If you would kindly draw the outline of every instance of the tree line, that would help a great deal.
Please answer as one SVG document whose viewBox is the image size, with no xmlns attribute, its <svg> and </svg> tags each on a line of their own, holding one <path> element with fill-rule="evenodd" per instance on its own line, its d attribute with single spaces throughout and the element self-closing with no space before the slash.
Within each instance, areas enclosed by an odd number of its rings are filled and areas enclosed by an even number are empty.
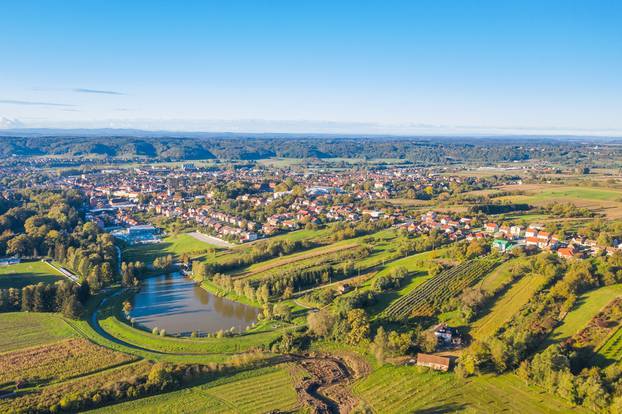
<svg viewBox="0 0 622 414">
<path fill-rule="evenodd" d="M 76 319 L 82 316 L 85 304 L 90 295 L 90 291 L 87 281 L 81 285 L 77 285 L 66 280 L 62 280 L 52 284 L 40 283 L 26 286 L 21 289 L 16 288 L 0 289 L 0 312 L 11 312 L 15 311 L 36 312 L 61 312 L 67 317 Z"/>
</svg>

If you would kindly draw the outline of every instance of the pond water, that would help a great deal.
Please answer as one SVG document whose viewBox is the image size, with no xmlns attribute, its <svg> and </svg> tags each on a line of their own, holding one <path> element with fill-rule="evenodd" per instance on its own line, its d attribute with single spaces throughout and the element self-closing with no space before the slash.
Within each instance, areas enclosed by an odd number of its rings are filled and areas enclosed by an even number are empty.
<svg viewBox="0 0 622 414">
<path fill-rule="evenodd" d="M 243 330 L 257 320 L 258 309 L 250 306 L 219 297 L 210 293 L 179 273 L 168 275 L 151 277 L 144 280 L 140 290 L 133 299 L 133 309 L 130 315 L 134 318 L 137 324 L 150 330 L 156 327 L 166 330 L 167 334 L 175 334 L 188 335 L 195 330 L 202 334 L 216 332 L 221 329 L 227 330 L 233 327 L 239 332 Z"/>
</svg>

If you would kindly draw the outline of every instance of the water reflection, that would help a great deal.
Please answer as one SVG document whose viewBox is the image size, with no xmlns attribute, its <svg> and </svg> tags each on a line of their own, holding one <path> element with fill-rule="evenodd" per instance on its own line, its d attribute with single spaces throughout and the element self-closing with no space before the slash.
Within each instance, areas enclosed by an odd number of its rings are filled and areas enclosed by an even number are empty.
<svg viewBox="0 0 622 414">
<path fill-rule="evenodd" d="M 227 330 L 233 327 L 239 332 L 256 321 L 259 310 L 253 307 L 213 295 L 180 274 L 176 273 L 171 275 L 154 277 L 144 280 L 140 292 L 134 297 L 133 302 L 134 307 L 131 313 L 137 324 L 150 329 L 154 327 L 165 329 L 168 334 L 181 334 L 186 335 L 195 330 L 201 333 L 215 332 L 221 329 Z"/>
</svg>

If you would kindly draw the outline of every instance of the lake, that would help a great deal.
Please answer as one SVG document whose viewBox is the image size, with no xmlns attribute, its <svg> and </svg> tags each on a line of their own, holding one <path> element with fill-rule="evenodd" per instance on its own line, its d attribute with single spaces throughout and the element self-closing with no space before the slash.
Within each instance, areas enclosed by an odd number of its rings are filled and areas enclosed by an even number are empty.
<svg viewBox="0 0 622 414">
<path fill-rule="evenodd" d="M 238 332 L 243 330 L 257 320 L 259 309 L 223 298 L 217 296 L 207 291 L 179 273 L 153 277 L 144 279 L 140 290 L 133 298 L 133 309 L 131 313 L 137 324 L 150 330 L 156 327 L 166 330 L 167 334 L 175 334 L 188 335 L 195 330 L 202 334 L 216 332 L 220 330 L 228 330 L 233 326 Z"/>
</svg>

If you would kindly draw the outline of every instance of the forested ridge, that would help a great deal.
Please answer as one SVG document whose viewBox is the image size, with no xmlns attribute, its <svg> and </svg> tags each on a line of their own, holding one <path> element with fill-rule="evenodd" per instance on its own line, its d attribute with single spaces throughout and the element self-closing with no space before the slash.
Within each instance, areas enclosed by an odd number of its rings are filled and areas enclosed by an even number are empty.
<svg viewBox="0 0 622 414">
<path fill-rule="evenodd" d="M 95 156 L 109 158 L 131 159 L 135 158 L 173 160 L 210 159 L 230 159 L 253 160 L 274 157 L 299 158 L 361 158 L 365 159 L 396 158 L 426 164 L 467 161 L 486 162 L 512 161 L 544 158 L 551 161 L 568 160 L 589 161 L 591 156 L 618 155 L 619 147 L 602 145 L 598 151 L 585 151 L 581 148 L 593 144 L 551 140 L 521 141 L 509 137 L 505 139 L 428 138 L 368 137 L 307 137 L 235 136 L 223 134 L 223 136 L 191 137 L 176 137 L 90 136 L 34 136 L 26 137 L 0 136 L 0 156 Z"/>
</svg>

